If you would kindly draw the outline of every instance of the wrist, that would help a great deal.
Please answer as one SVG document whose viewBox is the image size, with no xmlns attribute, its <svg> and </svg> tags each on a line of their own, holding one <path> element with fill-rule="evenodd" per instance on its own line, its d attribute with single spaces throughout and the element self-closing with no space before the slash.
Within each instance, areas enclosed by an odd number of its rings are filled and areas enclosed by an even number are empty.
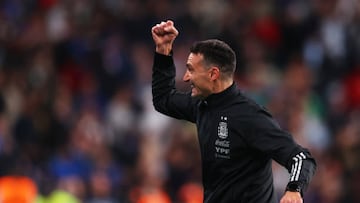
<svg viewBox="0 0 360 203">
<path fill-rule="evenodd" d="M 170 45 L 157 45 L 156 48 L 156 52 L 160 54 L 166 55 L 170 55 L 172 50 L 172 45 L 168 44 Z"/>
<path fill-rule="evenodd" d="M 302 198 L 303 196 L 303 190 L 300 182 L 295 181 L 293 182 L 289 182 L 286 187 L 285 191 L 294 192 L 299 192 Z"/>
</svg>

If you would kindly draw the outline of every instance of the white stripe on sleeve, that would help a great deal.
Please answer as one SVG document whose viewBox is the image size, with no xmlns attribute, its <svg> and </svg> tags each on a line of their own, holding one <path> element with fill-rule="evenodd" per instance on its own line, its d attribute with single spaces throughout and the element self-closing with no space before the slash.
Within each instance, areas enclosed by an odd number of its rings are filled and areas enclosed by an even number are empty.
<svg viewBox="0 0 360 203">
<path fill-rule="evenodd" d="M 291 174 L 290 179 L 290 181 L 298 181 L 302 167 L 302 163 L 305 158 L 306 160 L 306 157 L 303 152 L 302 152 L 298 154 L 294 157 L 293 158 L 294 162 L 295 162 L 292 166 Z"/>
</svg>

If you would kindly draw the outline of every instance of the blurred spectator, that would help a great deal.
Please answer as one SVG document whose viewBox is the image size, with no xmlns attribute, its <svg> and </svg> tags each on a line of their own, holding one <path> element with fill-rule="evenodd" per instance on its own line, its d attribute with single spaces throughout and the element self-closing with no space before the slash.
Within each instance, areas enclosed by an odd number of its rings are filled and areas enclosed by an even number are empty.
<svg viewBox="0 0 360 203">
<path fill-rule="evenodd" d="M 38 195 L 36 183 L 31 179 L 25 176 L 5 176 L 0 178 L 0 201 L 4 203 L 34 203 Z"/>
<path fill-rule="evenodd" d="M 100 170 L 92 173 L 90 179 L 90 193 L 91 198 L 85 202 L 90 203 L 115 203 L 119 201 L 116 201 L 113 195 L 112 188 L 112 184 L 111 175 L 109 175 L 104 171 L 100 171 Z"/>
<path fill-rule="evenodd" d="M 348 108 L 349 111 L 353 110 L 360 109 L 360 63 L 356 66 L 358 67 L 353 68 L 353 69 L 344 79 L 345 96 L 346 104 Z"/>
<path fill-rule="evenodd" d="M 78 203 L 82 202 L 71 194 L 65 191 L 59 190 L 54 190 L 50 195 L 50 196 L 44 199 L 43 202 L 50 203 L 61 203 L 65 202 L 72 203 Z"/>
<path fill-rule="evenodd" d="M 197 183 L 192 183 L 190 182 L 185 184 L 179 189 L 179 193 L 178 194 L 180 202 L 187 203 L 199 203 L 203 202 L 203 190 L 201 184 Z"/>
</svg>

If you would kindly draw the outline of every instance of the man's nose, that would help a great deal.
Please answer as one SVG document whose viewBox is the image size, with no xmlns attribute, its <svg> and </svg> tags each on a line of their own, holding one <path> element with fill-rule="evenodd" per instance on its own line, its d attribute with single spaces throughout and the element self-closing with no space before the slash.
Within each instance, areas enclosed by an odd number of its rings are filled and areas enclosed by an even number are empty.
<svg viewBox="0 0 360 203">
<path fill-rule="evenodd" d="M 190 75 L 188 70 L 187 70 L 184 75 L 183 77 L 183 81 L 186 82 L 188 82 L 190 79 Z"/>
</svg>

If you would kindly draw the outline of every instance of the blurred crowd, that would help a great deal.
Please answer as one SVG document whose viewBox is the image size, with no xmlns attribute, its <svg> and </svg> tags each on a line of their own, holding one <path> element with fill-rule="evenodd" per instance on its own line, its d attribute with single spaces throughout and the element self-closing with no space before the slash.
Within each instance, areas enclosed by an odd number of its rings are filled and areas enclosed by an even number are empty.
<svg viewBox="0 0 360 203">
<path fill-rule="evenodd" d="M 180 33 L 175 43 L 174 58 L 177 68 L 177 87 L 185 92 L 189 87 L 181 81 L 190 45 L 197 40 L 216 38 L 223 40 L 233 47 L 237 55 L 236 84 L 249 96 L 270 110 L 283 128 L 291 133 L 300 144 L 310 149 L 318 163 L 318 169 L 305 195 L 305 203 L 345 203 L 360 202 L 360 2 L 355 0 L 8 0 L 0 0 L 0 196 L 3 203 L 185 203 L 201 203 L 202 197 L 200 159 L 195 125 L 169 118 L 154 111 L 151 96 L 151 73 L 154 48 L 150 31 L 152 26 L 164 20 L 172 19 Z M 281 196 L 288 180 L 288 171 L 274 162 L 273 166 L 276 192 Z"/>
</svg>

